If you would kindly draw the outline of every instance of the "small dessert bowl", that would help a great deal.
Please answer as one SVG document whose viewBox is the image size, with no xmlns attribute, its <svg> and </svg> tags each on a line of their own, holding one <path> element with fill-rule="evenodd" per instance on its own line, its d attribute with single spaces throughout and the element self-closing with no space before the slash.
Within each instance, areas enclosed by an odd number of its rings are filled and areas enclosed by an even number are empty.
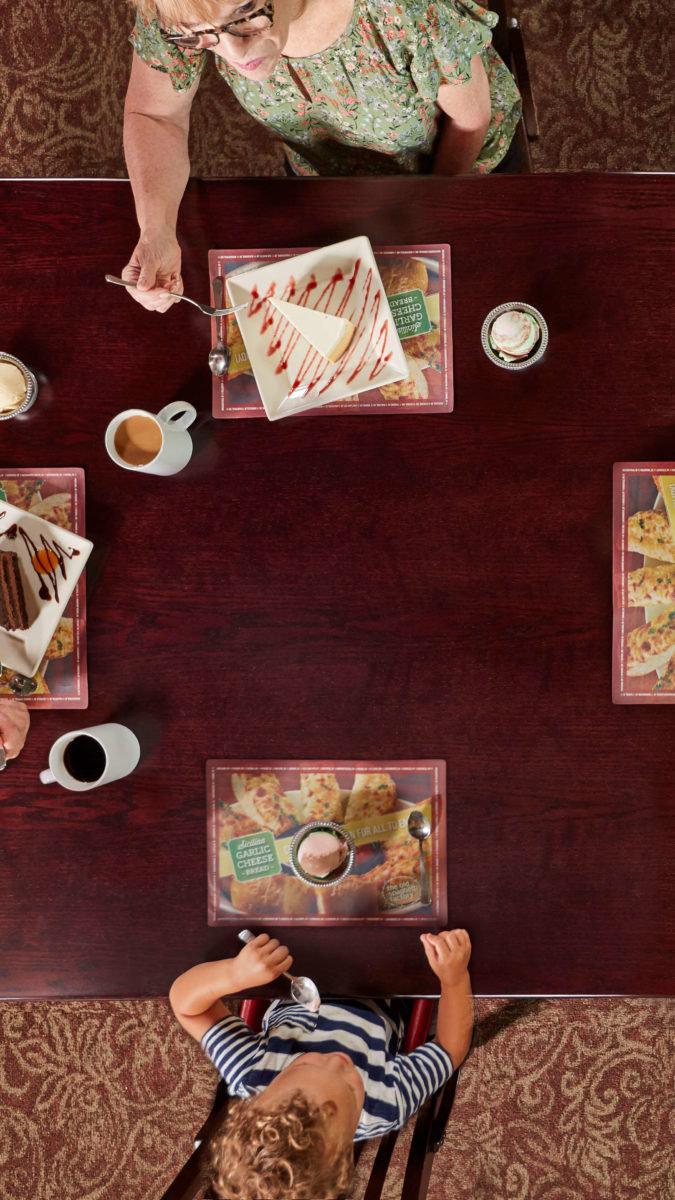
<svg viewBox="0 0 675 1200">
<path fill-rule="evenodd" d="M 1 395 L 0 397 L 0 420 L 10 419 L 26 412 L 34 403 L 38 390 L 37 380 L 31 371 L 19 360 L 7 352 L 0 351 L 0 365 L 7 364 L 16 369 L 23 378 L 25 386 L 25 396 L 14 403 L 5 406 Z"/>
<path fill-rule="evenodd" d="M 289 860 L 292 869 L 297 878 L 314 887 L 330 887 L 344 880 L 352 870 L 355 856 L 355 846 L 351 835 L 338 823 L 318 820 L 305 825 L 295 834 L 290 847 Z M 301 849 L 307 838 L 316 834 L 326 835 L 336 842 L 335 850 L 341 854 L 341 860 L 325 875 L 311 873 L 302 863 Z"/>
<path fill-rule="evenodd" d="M 493 309 L 484 320 L 481 332 L 481 342 L 486 355 L 495 365 L 508 370 L 521 370 L 531 366 L 543 356 L 548 343 L 549 334 L 545 320 L 541 313 L 530 304 L 523 302 L 507 302 Z M 539 328 L 539 335 L 530 352 L 521 357 L 517 357 L 510 361 L 502 357 L 492 343 L 491 336 L 492 327 L 497 319 L 503 314 L 512 312 L 528 316 Z"/>
</svg>

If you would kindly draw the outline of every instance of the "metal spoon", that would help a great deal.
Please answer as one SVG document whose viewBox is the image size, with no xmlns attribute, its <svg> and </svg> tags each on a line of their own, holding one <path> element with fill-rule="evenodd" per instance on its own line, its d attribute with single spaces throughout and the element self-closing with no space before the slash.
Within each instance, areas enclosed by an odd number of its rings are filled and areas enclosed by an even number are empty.
<svg viewBox="0 0 675 1200">
<path fill-rule="evenodd" d="M 430 887 L 422 843 L 431 834 L 431 827 L 430 823 L 423 813 L 416 810 L 409 814 L 408 823 L 408 830 L 412 837 L 418 840 L 419 844 L 420 861 L 421 903 L 426 906 L 431 903 Z"/>
<path fill-rule="evenodd" d="M 184 300 L 194 305 L 204 314 L 210 316 L 225 316 L 237 311 L 248 306 L 249 301 L 243 302 L 235 306 L 220 309 L 207 305 L 202 304 L 181 293 L 172 292 L 166 289 L 169 295 L 173 296 L 180 300 Z M 134 289 L 138 286 L 134 283 L 114 276 L 106 273 L 105 279 L 107 282 Z"/>
<path fill-rule="evenodd" d="M 215 346 L 210 351 L 208 360 L 210 369 L 213 375 L 219 378 L 227 373 L 231 356 L 229 348 L 225 346 L 223 339 L 223 316 L 216 316 L 217 341 Z M 212 281 L 213 295 L 216 309 L 222 308 L 224 287 L 224 281 L 222 276 L 217 276 Z"/>
<path fill-rule="evenodd" d="M 294 976 L 285 971 L 281 973 L 291 981 L 291 996 L 295 1002 L 308 1008 L 312 1011 L 318 1011 L 320 1003 L 320 995 L 316 986 L 312 980 L 303 976 Z M 245 944 L 250 942 L 257 936 L 247 929 L 242 929 L 237 936 Z"/>
</svg>

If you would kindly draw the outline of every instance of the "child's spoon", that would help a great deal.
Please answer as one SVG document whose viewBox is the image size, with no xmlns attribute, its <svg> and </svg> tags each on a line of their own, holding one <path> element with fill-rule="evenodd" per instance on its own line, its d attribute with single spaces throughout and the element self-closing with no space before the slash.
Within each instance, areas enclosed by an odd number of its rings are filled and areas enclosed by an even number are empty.
<svg viewBox="0 0 675 1200">
<path fill-rule="evenodd" d="M 320 995 L 316 986 L 312 980 L 303 976 L 294 976 L 285 971 L 281 973 L 291 982 L 291 996 L 295 1002 L 308 1008 L 312 1011 L 318 1011 L 320 1004 Z M 257 936 L 247 929 L 242 929 L 237 936 L 242 942 L 249 943 Z"/>
</svg>

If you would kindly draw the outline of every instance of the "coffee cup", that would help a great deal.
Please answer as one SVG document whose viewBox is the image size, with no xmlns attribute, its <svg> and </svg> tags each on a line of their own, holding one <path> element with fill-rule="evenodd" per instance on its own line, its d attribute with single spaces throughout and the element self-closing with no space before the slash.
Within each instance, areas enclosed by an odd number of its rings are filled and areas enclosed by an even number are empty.
<svg viewBox="0 0 675 1200">
<path fill-rule="evenodd" d="M 155 414 L 139 409 L 129 409 L 120 413 L 111 421 L 106 430 L 105 443 L 108 454 L 115 463 L 125 469 L 166 476 L 176 473 L 183 469 L 190 459 L 193 447 L 191 438 L 187 430 L 197 415 L 194 407 L 188 403 L 174 400 Z"/>
<path fill-rule="evenodd" d="M 117 723 L 107 723 L 72 731 L 61 736 L 52 745 L 49 756 L 49 768 L 40 772 L 40 781 L 45 784 L 56 782 L 72 791 L 86 791 L 124 777 L 133 771 L 140 759 L 140 745 L 134 733 L 125 726 Z"/>
</svg>

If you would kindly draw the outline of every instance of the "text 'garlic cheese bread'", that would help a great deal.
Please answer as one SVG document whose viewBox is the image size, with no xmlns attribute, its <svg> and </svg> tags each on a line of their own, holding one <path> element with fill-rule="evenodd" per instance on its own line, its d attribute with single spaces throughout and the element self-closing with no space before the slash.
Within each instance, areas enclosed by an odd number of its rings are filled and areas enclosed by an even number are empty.
<svg viewBox="0 0 675 1200">
<path fill-rule="evenodd" d="M 666 666 L 675 651 L 675 608 L 665 611 L 649 623 L 629 632 L 627 639 L 626 671 L 629 676 L 641 676 Z"/>
<path fill-rule="evenodd" d="M 675 565 L 671 567 L 664 564 L 656 566 L 644 567 L 627 574 L 626 603 L 628 607 L 639 607 L 647 605 L 670 605 L 675 604 Z"/>
<path fill-rule="evenodd" d="M 642 512 L 638 512 L 629 517 L 627 523 L 627 537 L 628 549 L 665 562 L 675 562 L 675 537 L 666 513 L 661 511 L 648 510 Z"/>
</svg>

